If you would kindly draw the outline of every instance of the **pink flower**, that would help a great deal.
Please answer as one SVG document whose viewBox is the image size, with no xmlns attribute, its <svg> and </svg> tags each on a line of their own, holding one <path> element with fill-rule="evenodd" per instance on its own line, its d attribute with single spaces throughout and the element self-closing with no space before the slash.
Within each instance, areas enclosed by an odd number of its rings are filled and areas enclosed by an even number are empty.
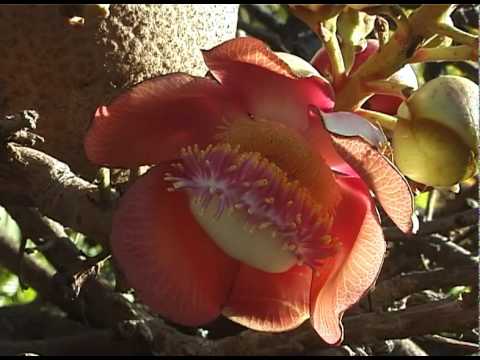
<svg viewBox="0 0 480 360">
<path fill-rule="evenodd" d="M 162 316 L 180 324 L 196 326 L 210 322 L 223 313 L 232 320 L 253 329 L 265 331 L 285 331 L 296 327 L 309 318 L 319 335 L 331 345 L 342 341 L 341 317 L 373 284 L 380 270 L 385 250 L 385 244 L 375 207 L 369 189 L 373 190 L 386 211 L 403 231 L 411 231 L 412 200 L 408 185 L 391 164 L 370 143 L 372 127 L 356 121 L 361 136 L 331 135 L 323 125 L 321 111 L 327 124 L 342 129 L 353 114 L 329 113 L 335 103 L 330 85 L 320 77 L 297 78 L 288 66 L 261 42 L 251 38 L 233 39 L 203 54 L 212 77 L 200 78 L 178 72 L 143 82 L 122 94 L 109 105 L 98 109 L 85 141 L 86 153 L 92 162 L 109 166 L 130 168 L 146 164 L 157 165 L 133 184 L 122 198 L 114 216 L 111 243 L 114 258 L 141 300 Z"/>
</svg>

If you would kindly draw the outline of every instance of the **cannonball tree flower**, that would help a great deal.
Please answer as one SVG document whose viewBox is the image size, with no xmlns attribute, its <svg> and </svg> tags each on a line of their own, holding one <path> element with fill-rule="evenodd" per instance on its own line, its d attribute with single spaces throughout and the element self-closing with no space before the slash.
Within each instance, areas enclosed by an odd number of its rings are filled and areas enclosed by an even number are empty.
<svg viewBox="0 0 480 360">
<path fill-rule="evenodd" d="M 247 327 L 262 331 L 285 331 L 296 327 L 309 318 L 319 335 L 329 344 L 338 344 L 342 339 L 341 317 L 374 283 L 383 262 L 385 243 L 370 189 L 396 224 L 406 233 L 412 230 L 412 198 L 407 183 L 391 163 L 375 149 L 380 135 L 373 126 L 352 113 L 331 113 L 335 97 L 328 82 L 319 76 L 302 77 L 261 42 L 252 38 L 238 38 L 203 53 L 211 76 L 205 78 L 176 73 L 145 81 L 117 97 L 110 105 L 99 107 L 85 141 L 86 154 L 92 162 L 108 166 L 130 168 L 147 164 L 156 164 L 132 185 L 121 199 L 113 219 L 111 242 L 113 256 L 141 301 L 163 317 L 182 325 L 197 326 L 210 322 L 221 314 Z"/>
</svg>

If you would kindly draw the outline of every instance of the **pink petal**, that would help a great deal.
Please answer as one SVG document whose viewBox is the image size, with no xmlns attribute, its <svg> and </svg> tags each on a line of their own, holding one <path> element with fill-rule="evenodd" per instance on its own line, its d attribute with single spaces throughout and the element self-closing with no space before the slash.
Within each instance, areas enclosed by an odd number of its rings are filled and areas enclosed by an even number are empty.
<svg viewBox="0 0 480 360">
<path fill-rule="evenodd" d="M 395 224 L 405 233 L 411 233 L 414 227 L 414 200 L 413 195 L 407 181 L 389 159 L 388 159 L 360 137 L 347 137 L 331 135 L 338 152 L 358 173 L 374 193 L 385 211 Z"/>
<path fill-rule="evenodd" d="M 354 63 L 352 68 L 349 74 L 354 74 L 359 67 L 371 56 L 378 51 L 379 47 L 379 42 L 375 39 L 369 39 L 366 46 L 363 51 L 356 53 Z M 312 58 L 310 62 L 320 73 L 326 76 L 330 76 L 331 72 L 331 63 L 325 48 L 321 48 Z"/>
<path fill-rule="evenodd" d="M 341 323 L 341 319 L 345 311 L 359 300 L 375 281 L 381 268 L 386 247 L 381 227 L 374 209 L 369 198 L 368 190 L 361 180 L 357 178 L 339 178 L 339 184 L 342 188 L 344 197 L 338 209 L 332 231 L 334 235 L 339 237 L 343 245 L 338 255 L 324 265 L 324 270 L 320 271 L 319 275 L 313 277 L 311 296 L 311 320 L 314 327 L 321 337 L 329 344 L 339 344 L 343 338 L 343 329 Z"/>
<path fill-rule="evenodd" d="M 324 111 L 330 111 L 334 107 L 333 91 L 329 83 L 319 77 L 313 77 L 298 79 L 293 78 L 277 70 L 271 71 L 272 66 L 264 64 L 275 60 L 282 61 L 274 54 L 269 51 L 267 56 L 254 47 L 251 53 L 248 46 L 242 46 L 242 42 L 237 43 L 238 39 L 233 41 L 231 46 L 227 42 L 226 48 L 233 47 L 236 51 L 223 51 L 221 47 L 203 53 L 206 63 L 213 75 L 219 80 L 231 97 L 239 100 L 247 111 L 255 117 L 280 122 L 295 129 L 304 130 L 308 127 L 308 109 L 310 104 Z"/>
<path fill-rule="evenodd" d="M 285 331 L 297 327 L 309 317 L 309 292 L 312 274 L 311 269 L 305 266 L 296 266 L 284 273 L 276 274 L 266 273 L 247 266 L 243 265 L 237 277 L 231 294 L 227 302 L 223 313 L 232 320 L 250 328 L 261 331 Z"/>
<path fill-rule="evenodd" d="M 279 58 L 268 48 L 264 42 L 252 37 L 242 37 L 227 41 L 207 51 L 203 51 L 203 55 L 205 60 L 210 69 L 210 64 L 217 64 L 236 62 L 246 63 L 258 66 L 287 77 L 292 78 L 296 77 L 287 64 Z"/>
<path fill-rule="evenodd" d="M 145 81 L 118 96 L 110 105 L 98 108 L 85 140 L 85 148 L 87 156 L 93 163 L 116 167 L 133 167 L 146 164 L 154 164 L 176 157 L 181 147 L 190 144 L 207 145 L 222 120 L 223 106 L 221 87 L 213 80 L 193 77 L 185 74 L 175 73 Z"/>
<path fill-rule="evenodd" d="M 121 200 L 119 207 L 114 215 L 111 243 L 114 258 L 125 275 L 128 282 L 137 292 L 139 298 L 153 310 L 162 316 L 182 325 L 194 326 L 206 323 L 216 318 L 220 313 L 230 291 L 239 264 L 220 250 L 197 223 L 190 212 L 186 194 L 179 192 L 169 192 L 165 189 L 170 185 L 163 180 L 164 173 L 170 169 L 165 165 L 158 165 L 138 180 L 127 192 Z"/>
<path fill-rule="evenodd" d="M 365 108 L 375 111 L 380 112 L 391 115 L 396 115 L 398 109 L 402 102 L 402 98 L 393 96 L 378 94 L 371 97 L 367 102 Z"/>
<path fill-rule="evenodd" d="M 312 151 L 319 157 L 325 160 L 325 161 L 331 169 L 343 174 L 353 176 L 358 176 L 348 163 L 339 155 L 332 142 L 331 134 L 326 130 L 320 114 L 317 110 L 309 111 L 309 125 L 307 130 L 303 132 L 306 141 L 309 145 Z"/>
</svg>

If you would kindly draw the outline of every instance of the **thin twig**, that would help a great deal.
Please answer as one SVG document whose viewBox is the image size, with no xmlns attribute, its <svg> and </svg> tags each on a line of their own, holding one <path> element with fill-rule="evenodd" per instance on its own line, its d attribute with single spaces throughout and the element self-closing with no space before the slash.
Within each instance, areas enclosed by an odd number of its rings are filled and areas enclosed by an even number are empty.
<svg viewBox="0 0 480 360">
<path fill-rule="evenodd" d="M 445 265 L 455 263 L 458 265 L 461 264 L 470 264 L 476 266 L 478 266 L 479 261 L 478 256 L 475 256 L 469 251 L 457 244 L 449 240 L 449 238 L 442 236 L 438 234 L 432 234 L 422 238 L 414 240 L 420 240 L 415 244 L 424 250 L 428 247 L 433 250 L 432 247 L 436 247 L 437 251 L 439 250 L 443 250 L 442 256 L 436 256 L 435 259 L 438 263 L 445 264 Z"/>
<path fill-rule="evenodd" d="M 453 215 L 447 216 L 431 221 L 422 223 L 416 235 L 407 236 L 397 229 L 393 227 L 384 229 L 384 233 L 387 240 L 392 241 L 405 240 L 410 237 L 412 238 L 435 233 L 443 233 L 461 227 L 477 224 L 479 215 L 479 209 L 475 208 L 476 209 L 470 209 Z"/>
<path fill-rule="evenodd" d="M 460 285 L 472 285 L 478 281 L 478 266 L 473 264 L 469 265 L 446 269 L 438 269 L 430 271 L 420 271 L 399 275 L 391 279 L 382 282 L 376 286 L 370 297 L 372 300 L 374 308 L 381 307 L 385 305 L 392 304 L 394 300 L 399 300 L 409 295 L 423 290 L 430 289 L 448 288 Z"/>
</svg>

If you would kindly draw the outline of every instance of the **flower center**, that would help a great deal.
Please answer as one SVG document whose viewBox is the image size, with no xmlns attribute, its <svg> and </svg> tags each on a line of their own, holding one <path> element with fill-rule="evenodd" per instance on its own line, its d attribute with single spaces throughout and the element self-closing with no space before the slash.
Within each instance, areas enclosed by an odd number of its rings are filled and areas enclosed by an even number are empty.
<svg viewBox="0 0 480 360">
<path fill-rule="evenodd" d="M 323 160 L 314 154 L 301 135 L 294 130 L 278 122 L 261 119 L 237 119 L 230 122 L 217 137 L 219 141 L 240 146 L 243 152 L 258 152 L 285 172 L 289 179 L 298 180 L 322 206 L 330 211 L 336 207 L 340 200 L 340 195 L 337 189 L 337 185 L 330 169 Z"/>
<path fill-rule="evenodd" d="M 189 194 L 191 211 L 199 223 L 221 249 L 234 258 L 263 271 L 277 273 L 286 271 L 296 264 L 301 263 L 315 268 L 321 265 L 323 259 L 334 254 L 339 243 L 329 235 L 332 222 L 332 212 L 321 206 L 298 181 L 290 181 L 285 171 L 257 152 L 241 152 L 239 147 L 224 143 L 201 150 L 197 146 L 181 149 L 180 162 L 172 163 L 172 172 L 165 174 L 165 180 L 172 183 L 171 191 L 185 191 Z"/>
</svg>

